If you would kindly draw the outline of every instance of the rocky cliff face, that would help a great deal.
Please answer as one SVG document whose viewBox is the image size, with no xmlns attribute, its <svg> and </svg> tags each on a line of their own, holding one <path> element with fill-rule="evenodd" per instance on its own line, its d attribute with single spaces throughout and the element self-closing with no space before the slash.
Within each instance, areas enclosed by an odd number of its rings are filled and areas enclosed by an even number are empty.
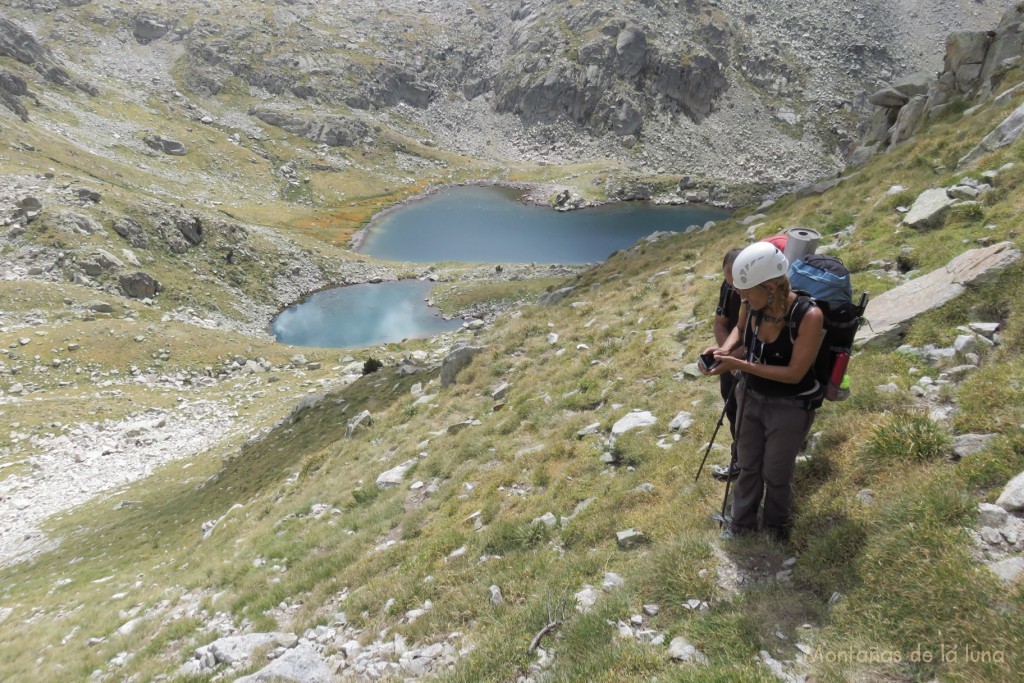
<svg viewBox="0 0 1024 683">
<path fill-rule="evenodd" d="M 850 8 L 846 3 L 803 0 L 772 6 L 750 0 L 642 0 L 635 2 L 531 2 L 527 0 L 492 0 L 478 4 L 398 0 L 384 4 L 362 0 L 337 5 L 319 0 L 225 4 L 183 0 L 172 10 L 158 2 L 21 0 L 11 3 L 10 18 L 0 24 L 0 54 L 31 59 L 39 73 L 66 85 L 71 77 L 32 33 L 74 59 L 80 88 L 92 74 L 107 87 L 165 88 L 172 82 L 201 106 L 232 109 L 329 145 L 351 146 L 378 122 L 418 138 L 425 128 L 435 143 L 472 156 L 559 163 L 609 157 L 640 174 L 693 174 L 729 183 L 789 184 L 832 174 L 857 136 L 856 119 L 868 106 L 866 93 L 902 74 L 939 69 L 942 41 L 949 30 L 990 28 L 1010 2 L 950 0 L 896 4 L 875 0 Z"/>
</svg>

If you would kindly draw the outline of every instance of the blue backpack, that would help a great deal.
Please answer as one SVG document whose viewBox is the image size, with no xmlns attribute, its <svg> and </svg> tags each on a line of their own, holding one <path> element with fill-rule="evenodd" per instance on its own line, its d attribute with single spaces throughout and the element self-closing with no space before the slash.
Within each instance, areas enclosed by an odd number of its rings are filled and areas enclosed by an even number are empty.
<svg viewBox="0 0 1024 683">
<path fill-rule="evenodd" d="M 814 363 L 814 373 L 822 390 L 821 399 L 836 401 L 845 400 L 850 394 L 844 378 L 853 342 L 867 303 L 867 292 L 863 293 L 859 304 L 854 304 L 850 273 L 838 257 L 822 254 L 809 254 L 791 264 L 788 275 L 792 289 L 798 294 L 798 302 L 790 319 L 791 333 L 794 338 L 803 316 L 811 305 L 816 305 L 823 313 L 825 334 Z M 834 376 L 836 371 L 840 377 L 838 382 Z M 837 370 L 837 361 L 841 367 Z"/>
</svg>

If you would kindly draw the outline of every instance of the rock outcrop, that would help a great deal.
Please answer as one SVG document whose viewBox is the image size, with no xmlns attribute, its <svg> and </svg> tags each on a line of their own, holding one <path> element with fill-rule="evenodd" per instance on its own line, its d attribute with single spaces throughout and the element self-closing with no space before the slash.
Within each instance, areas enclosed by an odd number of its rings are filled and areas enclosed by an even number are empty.
<svg viewBox="0 0 1024 683">
<path fill-rule="evenodd" d="M 30 33 L 9 19 L 0 16 L 0 56 L 7 56 L 32 67 L 47 80 L 58 85 L 74 87 L 94 96 L 99 94 L 98 88 L 90 84 L 76 79 L 70 74 L 51 50 L 43 45 Z"/>
<path fill-rule="evenodd" d="M 0 104 L 6 107 L 19 116 L 23 122 L 27 122 L 29 118 L 27 110 L 18 98 L 25 96 L 29 94 L 26 82 L 21 78 L 14 74 L 8 71 L 0 69 Z"/>
<path fill-rule="evenodd" d="M 851 151 L 849 162 L 851 166 L 861 165 L 875 154 L 909 139 L 930 120 L 940 116 L 958 102 L 982 103 L 992 98 L 999 89 L 1007 72 L 1024 63 L 1024 6 L 1017 5 L 1005 13 L 995 31 L 961 31 L 950 34 L 946 40 L 943 70 L 934 79 L 917 74 L 897 81 L 871 95 L 867 100 L 878 108 L 864 128 L 864 133 L 857 147 Z M 1023 115 L 1016 112 L 1001 127 L 961 161 L 960 167 L 968 165 L 985 152 L 1013 141 L 1021 133 Z"/>
<path fill-rule="evenodd" d="M 662 110 L 672 113 L 682 113 L 694 121 L 700 121 L 711 112 L 717 99 L 729 85 L 721 64 L 710 55 L 700 52 L 683 56 L 663 54 L 649 43 L 645 31 L 636 25 L 620 30 L 615 22 L 605 24 L 598 35 L 581 46 L 574 61 L 567 54 L 553 63 L 544 56 L 551 50 L 547 43 L 555 37 L 541 29 L 543 19 L 532 13 L 516 22 L 515 31 L 530 49 L 520 52 L 495 79 L 496 111 L 516 113 L 528 123 L 549 122 L 564 116 L 598 134 L 610 132 L 620 137 L 635 136 L 641 132 L 646 111 Z"/>
<path fill-rule="evenodd" d="M 251 110 L 250 115 L 270 125 L 280 128 L 290 133 L 333 147 L 352 147 L 368 136 L 371 128 L 365 123 L 357 119 L 334 116 L 319 118 L 310 118 L 291 112 L 278 111 L 264 108 Z"/>
</svg>

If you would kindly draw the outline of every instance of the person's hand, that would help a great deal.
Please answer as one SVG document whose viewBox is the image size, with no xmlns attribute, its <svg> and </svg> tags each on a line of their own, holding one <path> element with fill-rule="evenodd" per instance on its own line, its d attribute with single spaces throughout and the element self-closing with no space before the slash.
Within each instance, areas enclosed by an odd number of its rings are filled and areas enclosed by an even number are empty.
<svg viewBox="0 0 1024 683">
<path fill-rule="evenodd" d="M 728 372 L 733 372 L 740 369 L 743 360 L 732 355 L 722 353 L 719 351 L 715 353 L 715 358 L 718 363 L 709 374 L 719 375 Z"/>
<path fill-rule="evenodd" d="M 708 368 L 702 358 L 713 357 L 717 360 L 722 350 L 718 347 L 709 347 L 700 354 L 697 365 L 699 372 L 704 375 L 714 375 L 718 374 L 717 367 Z"/>
</svg>

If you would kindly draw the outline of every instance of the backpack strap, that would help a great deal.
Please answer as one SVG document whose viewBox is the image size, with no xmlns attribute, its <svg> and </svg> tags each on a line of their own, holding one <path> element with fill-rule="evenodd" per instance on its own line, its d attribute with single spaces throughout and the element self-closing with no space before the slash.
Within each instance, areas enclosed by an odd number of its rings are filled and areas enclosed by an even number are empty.
<svg viewBox="0 0 1024 683">
<path fill-rule="evenodd" d="M 817 301 L 805 291 L 795 290 L 798 299 L 794 302 L 787 324 L 792 342 L 795 343 L 802 320 L 809 310 L 819 307 Z M 815 377 L 817 387 L 815 393 L 804 398 L 804 406 L 806 410 L 815 410 L 823 404 L 826 386 L 818 375 L 818 368 L 823 346 L 819 350 L 810 368 Z M 823 330 L 822 345 L 824 342 L 824 328 Z"/>
<path fill-rule="evenodd" d="M 787 320 L 786 325 L 788 327 L 791 341 L 795 342 L 803 318 L 810 309 L 817 306 L 816 302 L 813 297 L 800 290 L 796 290 L 797 296 Z"/>
</svg>

